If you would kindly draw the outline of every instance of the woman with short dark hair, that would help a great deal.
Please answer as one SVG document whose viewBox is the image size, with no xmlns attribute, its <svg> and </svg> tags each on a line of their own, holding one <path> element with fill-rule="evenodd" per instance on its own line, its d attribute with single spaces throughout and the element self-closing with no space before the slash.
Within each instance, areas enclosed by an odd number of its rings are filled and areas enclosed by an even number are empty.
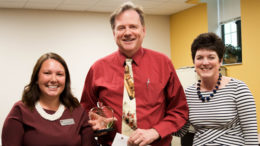
<svg viewBox="0 0 260 146">
<path fill-rule="evenodd" d="M 223 76 L 220 72 L 220 67 L 222 63 L 225 50 L 222 40 L 214 33 L 202 33 L 193 42 L 191 47 L 192 57 L 195 68 L 195 70 L 200 78 L 197 83 L 193 84 L 185 90 L 187 101 L 189 108 L 189 122 L 180 132 L 185 133 L 190 122 L 190 124 L 195 128 L 195 134 L 193 142 L 193 145 L 197 146 L 202 145 L 247 145 L 245 146 L 251 145 L 258 146 L 256 112 L 255 101 L 249 89 L 245 83 L 232 77 Z"/>
</svg>

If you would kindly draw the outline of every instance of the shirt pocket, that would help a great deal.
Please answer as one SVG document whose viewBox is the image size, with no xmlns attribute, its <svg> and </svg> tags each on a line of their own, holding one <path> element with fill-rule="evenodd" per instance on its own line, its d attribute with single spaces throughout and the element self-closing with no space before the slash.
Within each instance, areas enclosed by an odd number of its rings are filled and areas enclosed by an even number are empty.
<svg viewBox="0 0 260 146">
<path fill-rule="evenodd" d="M 154 76 L 148 76 L 150 77 L 145 77 L 139 78 L 137 83 L 135 83 L 136 99 L 137 100 L 140 102 L 140 105 L 150 106 L 153 107 L 159 104 L 162 104 L 164 101 L 165 94 L 164 93 L 164 86 L 162 80 L 157 77 L 157 78 Z"/>
</svg>

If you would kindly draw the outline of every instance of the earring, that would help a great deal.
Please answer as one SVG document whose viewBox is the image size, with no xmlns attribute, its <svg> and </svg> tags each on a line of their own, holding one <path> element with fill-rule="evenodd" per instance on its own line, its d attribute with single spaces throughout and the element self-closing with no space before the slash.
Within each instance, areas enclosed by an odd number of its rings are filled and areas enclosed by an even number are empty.
<svg viewBox="0 0 260 146">
<path fill-rule="evenodd" d="M 219 71 L 221 71 L 221 68 L 219 68 Z"/>
</svg>

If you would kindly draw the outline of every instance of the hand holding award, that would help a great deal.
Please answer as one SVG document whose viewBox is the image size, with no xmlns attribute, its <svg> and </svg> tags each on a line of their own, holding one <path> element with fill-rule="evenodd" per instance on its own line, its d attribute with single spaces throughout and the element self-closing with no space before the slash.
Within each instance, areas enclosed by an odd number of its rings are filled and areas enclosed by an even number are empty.
<svg viewBox="0 0 260 146">
<path fill-rule="evenodd" d="M 100 102 L 98 102 L 98 106 L 93 108 L 89 111 L 89 119 L 90 119 L 89 123 L 92 124 L 92 127 L 95 132 L 98 136 L 106 133 L 113 130 L 113 124 L 116 119 L 114 117 L 114 113 L 112 108 L 108 106 L 102 106 L 104 105 Z"/>
</svg>

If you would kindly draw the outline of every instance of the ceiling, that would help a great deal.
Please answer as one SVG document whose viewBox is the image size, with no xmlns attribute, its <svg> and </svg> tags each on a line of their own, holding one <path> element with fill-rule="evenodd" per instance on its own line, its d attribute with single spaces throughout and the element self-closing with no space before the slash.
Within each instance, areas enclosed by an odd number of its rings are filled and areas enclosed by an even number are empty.
<svg viewBox="0 0 260 146">
<path fill-rule="evenodd" d="M 77 11 L 98 12 L 111 12 L 117 8 L 124 2 L 129 1 L 129 0 L 0 0 L 0 8 L 9 8 L 30 9 L 39 9 L 52 10 L 73 11 Z M 141 5 L 143 8 L 146 14 L 161 15 L 170 15 L 172 14 L 194 6 L 194 4 L 189 4 L 184 1 L 188 1 L 186 0 L 131 0 L 131 1 L 137 5 Z"/>
</svg>

